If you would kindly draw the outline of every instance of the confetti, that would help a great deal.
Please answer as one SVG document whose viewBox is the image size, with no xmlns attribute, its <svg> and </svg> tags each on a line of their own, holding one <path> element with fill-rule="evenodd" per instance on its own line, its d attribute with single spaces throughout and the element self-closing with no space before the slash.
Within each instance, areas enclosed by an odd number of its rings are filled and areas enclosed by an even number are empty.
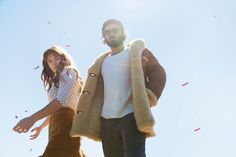
<svg viewBox="0 0 236 157">
<path fill-rule="evenodd" d="M 198 128 L 194 130 L 196 132 L 200 130 L 200 128 Z"/>
<path fill-rule="evenodd" d="M 16 120 L 18 117 L 16 114 L 15 116 Z"/>
<path fill-rule="evenodd" d="M 39 67 L 40 66 L 36 66 L 35 68 L 34 66 L 34 70 L 38 69 Z"/>
<path fill-rule="evenodd" d="M 25 112 L 28 112 L 26 109 Z"/>
<path fill-rule="evenodd" d="M 66 47 L 70 47 L 70 45 L 66 45 Z"/>
<path fill-rule="evenodd" d="M 49 24 L 52 22 L 48 21 L 48 25 Z"/>
<path fill-rule="evenodd" d="M 30 148 L 29 152 L 30 151 L 31 152 L 33 148 Z"/>
<path fill-rule="evenodd" d="M 189 84 L 187 81 L 186 83 L 184 83 L 180 86 L 185 86 Z"/>
</svg>

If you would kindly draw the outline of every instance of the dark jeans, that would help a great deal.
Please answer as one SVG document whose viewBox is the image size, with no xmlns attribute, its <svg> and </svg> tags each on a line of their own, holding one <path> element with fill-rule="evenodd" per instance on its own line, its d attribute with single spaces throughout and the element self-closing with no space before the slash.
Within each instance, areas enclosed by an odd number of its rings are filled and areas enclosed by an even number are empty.
<svg viewBox="0 0 236 157">
<path fill-rule="evenodd" d="M 137 128 L 133 113 L 131 113 L 121 118 L 107 119 L 102 118 L 102 142 L 103 150 L 105 157 L 146 157 L 145 150 L 145 144 L 146 138 L 145 134 L 137 130 Z"/>
</svg>

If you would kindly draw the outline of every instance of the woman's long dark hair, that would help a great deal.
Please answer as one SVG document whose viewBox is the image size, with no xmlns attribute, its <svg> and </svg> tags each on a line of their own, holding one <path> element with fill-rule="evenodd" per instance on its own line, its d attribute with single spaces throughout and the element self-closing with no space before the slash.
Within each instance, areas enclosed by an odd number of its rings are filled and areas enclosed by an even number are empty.
<svg viewBox="0 0 236 157">
<path fill-rule="evenodd" d="M 69 68 L 73 69 L 77 71 L 77 78 L 80 79 L 79 74 L 79 72 L 77 68 L 76 69 L 71 58 L 69 54 L 61 47 L 57 46 L 53 46 L 45 51 L 43 55 L 43 62 L 42 60 L 43 69 L 41 74 L 41 78 L 43 82 L 43 85 L 48 92 L 54 83 L 57 87 L 59 83 L 60 74 L 64 69 L 65 68 Z M 61 61 L 57 69 L 56 73 L 53 72 L 50 68 L 47 62 L 47 58 L 49 54 L 56 54 L 60 56 L 61 57 Z"/>
</svg>

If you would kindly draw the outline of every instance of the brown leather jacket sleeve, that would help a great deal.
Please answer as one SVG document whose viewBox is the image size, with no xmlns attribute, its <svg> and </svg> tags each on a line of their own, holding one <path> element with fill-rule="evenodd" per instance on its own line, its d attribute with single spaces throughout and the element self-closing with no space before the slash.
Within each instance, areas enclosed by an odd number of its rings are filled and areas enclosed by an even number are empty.
<svg viewBox="0 0 236 157">
<path fill-rule="evenodd" d="M 160 64 L 153 54 L 146 48 L 145 48 L 142 54 L 142 63 L 145 79 L 145 83 L 147 88 L 151 90 L 155 95 L 157 99 L 157 101 L 160 97 L 165 86 L 166 80 L 166 74 L 164 69 Z"/>
</svg>

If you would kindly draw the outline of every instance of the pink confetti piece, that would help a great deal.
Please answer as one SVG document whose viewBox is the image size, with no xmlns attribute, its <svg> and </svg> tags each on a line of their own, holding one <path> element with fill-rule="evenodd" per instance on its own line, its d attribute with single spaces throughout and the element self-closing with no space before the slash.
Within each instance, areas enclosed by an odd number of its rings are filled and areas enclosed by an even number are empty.
<svg viewBox="0 0 236 157">
<path fill-rule="evenodd" d="M 35 68 L 34 66 L 34 70 L 38 69 L 39 67 L 40 66 L 36 66 Z"/>
<path fill-rule="evenodd" d="M 66 47 L 70 47 L 70 45 L 66 45 Z"/>
<path fill-rule="evenodd" d="M 188 82 L 181 84 L 181 86 L 185 86 L 189 84 Z"/>
<path fill-rule="evenodd" d="M 194 130 L 196 132 L 200 130 L 200 128 L 198 128 Z"/>
</svg>

